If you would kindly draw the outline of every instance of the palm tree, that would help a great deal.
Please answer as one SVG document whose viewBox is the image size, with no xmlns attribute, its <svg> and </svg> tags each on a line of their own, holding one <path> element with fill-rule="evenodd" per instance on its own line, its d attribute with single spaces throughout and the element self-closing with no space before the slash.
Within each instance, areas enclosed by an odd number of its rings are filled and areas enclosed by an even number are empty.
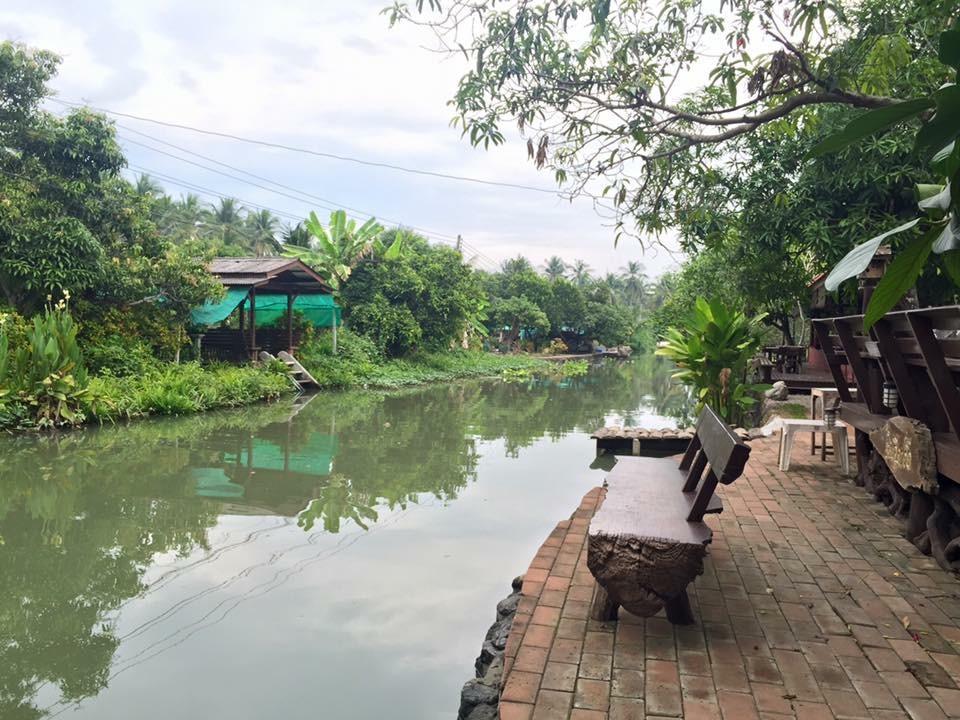
<svg viewBox="0 0 960 720">
<path fill-rule="evenodd" d="M 248 212 L 245 223 L 248 239 L 248 243 L 256 256 L 260 257 L 270 254 L 275 254 L 281 251 L 282 247 L 276 236 L 279 229 L 279 219 L 268 210 L 262 208 L 259 212 Z"/>
<path fill-rule="evenodd" d="M 517 257 L 503 261 L 501 264 L 501 272 L 506 275 L 511 275 L 524 272 L 532 271 L 533 267 L 528 259 L 520 255 L 517 256 Z"/>
<path fill-rule="evenodd" d="M 284 246 L 288 246 L 308 248 L 310 245 L 311 236 L 310 232 L 302 222 L 295 225 L 287 224 L 281 232 L 281 236 L 283 240 Z"/>
<path fill-rule="evenodd" d="M 248 238 L 244 230 L 243 208 L 235 198 L 221 198 L 218 204 L 211 206 L 208 222 L 213 234 L 222 245 L 227 246 L 231 245 L 245 247 L 248 243 Z"/>
<path fill-rule="evenodd" d="M 311 212 L 305 224 L 312 237 L 308 248 L 289 246 L 284 247 L 284 255 L 299 258 L 325 276 L 333 288 L 338 290 L 349 277 L 355 265 L 365 256 L 372 253 L 385 228 L 372 217 L 358 228 L 355 220 L 348 220 L 345 211 L 338 210 L 331 213 L 329 224 L 326 228 L 321 224 L 315 212 Z"/>
<path fill-rule="evenodd" d="M 579 287 L 583 287 L 588 284 L 591 278 L 590 271 L 590 267 L 582 260 L 577 259 L 568 268 L 570 275 L 570 279 Z"/>
<path fill-rule="evenodd" d="M 134 188 L 135 192 L 139 195 L 155 198 L 163 194 L 163 189 L 161 185 L 147 174 L 140 174 L 137 178 Z"/>
<path fill-rule="evenodd" d="M 544 273 L 552 282 L 564 277 L 567 270 L 567 266 L 559 256 L 553 256 L 548 258 L 543 267 Z"/>
<path fill-rule="evenodd" d="M 621 269 L 623 281 L 623 287 L 629 301 L 635 305 L 640 305 L 649 292 L 649 284 L 645 269 L 641 262 L 634 261 L 629 261 L 625 267 Z"/>
</svg>

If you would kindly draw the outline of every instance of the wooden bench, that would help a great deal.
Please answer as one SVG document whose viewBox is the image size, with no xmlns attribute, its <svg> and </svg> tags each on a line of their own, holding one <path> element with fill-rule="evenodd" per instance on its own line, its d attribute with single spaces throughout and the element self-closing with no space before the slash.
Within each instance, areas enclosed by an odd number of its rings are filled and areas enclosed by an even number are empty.
<svg viewBox="0 0 960 720">
<path fill-rule="evenodd" d="M 708 407 L 700 413 L 695 434 L 678 466 L 675 458 L 622 457 L 608 476 L 606 495 L 590 524 L 588 539 L 588 567 L 597 581 L 592 616 L 598 620 L 616 620 L 619 606 L 641 617 L 652 616 L 665 606 L 668 619 L 674 624 L 690 624 L 693 619 L 686 588 L 702 572 L 706 546 L 712 539 L 712 531 L 703 521 L 704 514 L 722 512 L 722 502 L 715 492 L 718 483 L 730 484 L 742 474 L 750 449 L 714 411 Z"/>
</svg>

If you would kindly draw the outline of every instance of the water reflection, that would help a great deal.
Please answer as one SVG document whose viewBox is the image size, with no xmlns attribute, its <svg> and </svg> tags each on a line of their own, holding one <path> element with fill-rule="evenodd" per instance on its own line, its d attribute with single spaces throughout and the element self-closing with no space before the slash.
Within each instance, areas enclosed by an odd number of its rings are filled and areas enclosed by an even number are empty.
<svg viewBox="0 0 960 720">
<path fill-rule="evenodd" d="M 310 556 L 284 567 L 282 555 L 313 544 L 318 536 L 366 530 L 388 515 L 419 503 L 451 504 L 470 484 L 491 482 L 496 476 L 479 472 L 481 456 L 494 448 L 509 463 L 530 446 L 590 429 L 612 418 L 658 426 L 682 412 L 688 399 L 670 388 L 668 369 L 646 357 L 628 365 L 606 363 L 586 376 L 559 382 L 533 380 L 528 383 L 473 382 L 386 394 L 364 392 L 318 395 L 301 407 L 286 403 L 232 412 L 79 432 L 52 438 L 0 439 L 0 695 L 0 717 L 20 720 L 58 714 L 87 697 L 116 694 L 109 680 L 177 646 L 208 626 L 207 614 L 219 623 L 239 603 L 277 589 L 294 573 L 311 572 Z M 273 568 L 265 579 L 213 606 L 213 610 L 136 650 L 133 643 L 171 617 L 171 609 L 133 625 L 134 609 L 163 596 L 177 612 L 190 603 L 222 593 L 265 568 Z M 306 535 L 282 553 L 273 552 L 228 571 L 221 580 L 214 571 L 226 565 L 226 554 L 244 552 L 268 532 L 298 525 Z M 592 459 L 588 443 L 570 447 L 584 469 Z M 465 540 L 490 532 L 465 523 L 460 533 Z M 560 480 L 569 461 L 559 455 L 553 473 Z M 190 595 L 175 588 L 193 582 Z M 331 541 L 329 553 L 345 547 Z M 376 568 L 377 556 L 363 558 Z M 449 702 L 455 704 L 455 687 L 450 689 Z M 346 647 L 337 659 L 351 656 Z"/>
</svg>

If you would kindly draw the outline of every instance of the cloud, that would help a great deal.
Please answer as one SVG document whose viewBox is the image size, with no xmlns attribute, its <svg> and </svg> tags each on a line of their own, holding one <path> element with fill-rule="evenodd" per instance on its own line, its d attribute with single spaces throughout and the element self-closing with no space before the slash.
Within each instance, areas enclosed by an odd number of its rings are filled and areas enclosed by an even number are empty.
<svg viewBox="0 0 960 720">
<path fill-rule="evenodd" d="M 54 87 L 61 97 L 169 121 L 438 172 L 551 188 L 555 186 L 549 173 L 537 171 L 527 159 L 522 139 L 513 134 L 506 146 L 485 151 L 471 148 L 450 125 L 452 110 L 447 104 L 465 67 L 462 57 L 442 57 L 423 48 L 430 40 L 423 30 L 411 26 L 388 29 L 380 0 L 330 4 L 297 0 L 271 5 L 269 13 L 252 0 L 237 0 L 229 5 L 172 0 L 162 3 L 61 3 L 54 0 L 7 0 L 0 12 L 0 33 L 62 53 L 64 62 Z M 628 241 L 615 250 L 609 222 L 595 213 L 590 201 L 566 202 L 552 195 L 424 177 L 256 147 L 129 120 L 119 120 L 125 125 L 333 201 L 451 236 L 462 233 L 469 243 L 497 262 L 522 252 L 538 263 L 551 254 L 583 258 L 600 273 L 619 268 L 629 259 L 642 259 L 654 273 L 673 263 L 664 253 L 642 258 L 637 244 Z M 324 206 L 310 199 L 294 200 L 217 175 L 132 144 L 126 146 L 132 164 L 152 169 L 221 194 L 229 194 L 297 216 Z M 168 181 L 171 192 L 182 191 Z"/>
</svg>

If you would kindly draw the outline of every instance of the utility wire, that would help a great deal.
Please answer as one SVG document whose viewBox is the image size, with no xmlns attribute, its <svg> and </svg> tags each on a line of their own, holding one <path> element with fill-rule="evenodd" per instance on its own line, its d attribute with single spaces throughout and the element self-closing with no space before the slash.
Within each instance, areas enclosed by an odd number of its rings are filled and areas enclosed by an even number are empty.
<svg viewBox="0 0 960 720">
<path fill-rule="evenodd" d="M 159 125 L 261 146 L 374 167 L 384 168 L 406 173 L 427 176 L 450 180 L 529 191 L 553 195 L 558 195 L 557 191 L 533 186 L 475 178 L 413 168 L 377 161 L 372 161 L 354 157 L 293 146 L 280 143 L 191 126 L 108 109 L 74 101 L 68 101 L 57 98 L 47 98 L 53 102 L 70 107 L 87 107 L 95 111 Z"/>
<path fill-rule="evenodd" d="M 260 204 L 220 192 L 216 190 L 136 164 L 130 164 L 129 168 L 135 169 L 141 173 L 156 177 L 169 183 L 188 190 L 223 199 L 234 199 L 243 205 L 263 210 L 267 210 L 279 216 L 295 221 L 300 222 L 303 218 L 299 215 Z M 450 246 L 455 246 L 455 243 L 444 239 L 427 236 L 437 242 Z M 487 260 L 488 264 L 497 267 L 491 260 Z"/>
<path fill-rule="evenodd" d="M 163 155 L 249 185 L 301 202 L 306 198 L 319 203 L 332 210 L 343 208 L 370 217 L 378 214 L 337 203 L 333 201 L 296 188 L 201 154 L 128 127 L 117 124 L 123 129 L 143 136 L 151 140 L 173 148 L 181 152 L 197 157 L 295 193 L 297 196 L 269 187 L 176 155 L 136 140 L 121 135 L 117 136 L 125 142 L 134 144 Z M 459 240 L 455 236 L 415 226 L 405 224 L 400 221 L 380 216 L 384 221 L 401 227 L 405 227 L 438 240 L 445 238 L 454 241 Z M 474 247 L 461 240 L 459 245 L 496 267 L 497 262 Z"/>
</svg>

